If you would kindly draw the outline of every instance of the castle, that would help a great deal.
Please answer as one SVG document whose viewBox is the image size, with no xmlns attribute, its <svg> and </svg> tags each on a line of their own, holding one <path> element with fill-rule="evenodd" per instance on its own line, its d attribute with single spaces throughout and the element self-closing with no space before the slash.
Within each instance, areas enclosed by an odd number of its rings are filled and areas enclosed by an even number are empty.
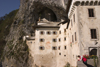
<svg viewBox="0 0 100 67">
<path fill-rule="evenodd" d="M 46 8 L 43 12 L 45 13 L 40 14 L 40 18 L 36 25 L 33 26 L 33 30 L 35 31 L 35 36 L 31 37 L 26 37 L 26 42 L 29 47 L 31 56 L 34 58 L 34 62 L 33 66 L 36 65 L 38 65 L 40 67 L 63 67 L 68 63 L 70 63 L 72 67 L 76 67 L 77 65 L 77 55 L 97 55 L 97 47 L 100 46 L 100 30 L 99 32 L 100 26 L 100 7 L 100 0 L 68 0 L 66 15 L 67 13 L 68 15 L 69 20 L 65 21 L 63 20 L 60 22 L 56 22 L 56 16 L 54 12 L 48 8 Z M 44 14 L 43 16 L 41 15 Z"/>
</svg>

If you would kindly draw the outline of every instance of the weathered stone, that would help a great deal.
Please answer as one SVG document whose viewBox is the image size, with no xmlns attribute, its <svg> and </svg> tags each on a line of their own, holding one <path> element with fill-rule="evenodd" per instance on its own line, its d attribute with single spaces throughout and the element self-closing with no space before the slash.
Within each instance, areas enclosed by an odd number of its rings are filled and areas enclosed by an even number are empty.
<svg viewBox="0 0 100 67">
<path fill-rule="evenodd" d="M 51 13 L 51 15 L 55 16 L 54 19 L 51 17 L 50 16 L 52 22 L 53 21 L 61 21 L 61 19 L 66 20 L 67 16 L 65 11 L 66 9 L 66 4 L 64 3 L 67 3 L 67 0 L 20 0 L 20 5 L 19 10 L 14 20 L 14 22 L 11 27 L 9 35 L 7 36 L 5 40 L 7 41 L 7 43 L 4 49 L 4 55 L 3 53 L 4 58 L 3 61 L 3 65 L 4 67 L 6 66 L 11 67 L 12 64 L 15 67 L 30 67 L 35 66 L 35 65 L 32 59 L 34 58 L 29 55 L 29 51 L 25 49 L 27 49 L 27 44 L 26 46 L 24 42 L 22 42 L 22 38 L 21 37 L 25 36 L 30 35 L 34 32 L 32 28 L 32 25 L 36 25 L 38 20 L 39 20 L 40 15 L 40 13 L 43 17 L 40 19 L 45 18 L 48 20 L 50 19 L 48 18 L 47 14 L 45 14 L 46 12 L 49 13 L 47 12 Z M 14 59 L 11 58 L 13 57 Z M 45 12 L 43 12 L 44 10 Z M 9 47 L 10 45 L 10 49 Z"/>
</svg>

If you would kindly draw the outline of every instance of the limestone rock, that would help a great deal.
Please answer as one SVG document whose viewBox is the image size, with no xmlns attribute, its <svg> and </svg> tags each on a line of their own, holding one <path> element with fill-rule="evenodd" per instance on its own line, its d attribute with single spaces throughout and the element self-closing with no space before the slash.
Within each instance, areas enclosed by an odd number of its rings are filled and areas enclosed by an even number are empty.
<svg viewBox="0 0 100 67">
<path fill-rule="evenodd" d="M 19 10 L 16 16 L 12 25 L 11 26 L 10 32 L 8 36 L 7 36 L 5 40 L 7 41 L 7 43 L 4 49 L 3 60 L 2 62 L 3 66 L 4 67 L 6 66 L 11 67 L 11 66 L 16 67 L 32 67 L 32 63 L 34 66 L 35 67 L 34 62 L 35 61 L 30 59 L 34 59 L 29 53 L 28 47 L 22 39 L 23 39 L 23 36 L 30 35 L 35 32 L 34 31 L 32 28 L 32 25 L 36 25 L 37 23 L 38 20 L 39 22 L 39 16 L 41 20 L 42 19 L 45 18 L 46 20 L 44 21 L 51 21 L 56 22 L 54 21 L 58 22 L 59 21 L 60 23 L 61 19 L 65 20 L 67 19 L 66 10 L 66 6 L 67 0 L 20 0 L 20 5 Z"/>
</svg>

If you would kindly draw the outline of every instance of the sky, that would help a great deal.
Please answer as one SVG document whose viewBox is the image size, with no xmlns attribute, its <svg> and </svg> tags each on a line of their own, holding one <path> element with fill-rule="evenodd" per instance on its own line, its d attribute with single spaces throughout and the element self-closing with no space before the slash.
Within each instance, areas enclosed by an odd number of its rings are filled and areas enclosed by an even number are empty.
<svg viewBox="0 0 100 67">
<path fill-rule="evenodd" d="M 20 4 L 20 0 L 0 0 L 0 17 L 4 16 L 6 14 L 10 14 L 8 13 L 19 8 Z"/>
</svg>

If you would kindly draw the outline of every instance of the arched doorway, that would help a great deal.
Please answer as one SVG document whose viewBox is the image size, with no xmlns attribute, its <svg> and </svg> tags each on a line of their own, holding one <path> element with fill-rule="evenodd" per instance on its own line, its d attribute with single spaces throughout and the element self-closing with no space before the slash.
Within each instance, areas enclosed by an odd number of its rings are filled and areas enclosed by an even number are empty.
<svg viewBox="0 0 100 67">
<path fill-rule="evenodd" d="M 93 49 L 88 53 L 91 55 L 97 55 L 97 49 Z"/>
</svg>

